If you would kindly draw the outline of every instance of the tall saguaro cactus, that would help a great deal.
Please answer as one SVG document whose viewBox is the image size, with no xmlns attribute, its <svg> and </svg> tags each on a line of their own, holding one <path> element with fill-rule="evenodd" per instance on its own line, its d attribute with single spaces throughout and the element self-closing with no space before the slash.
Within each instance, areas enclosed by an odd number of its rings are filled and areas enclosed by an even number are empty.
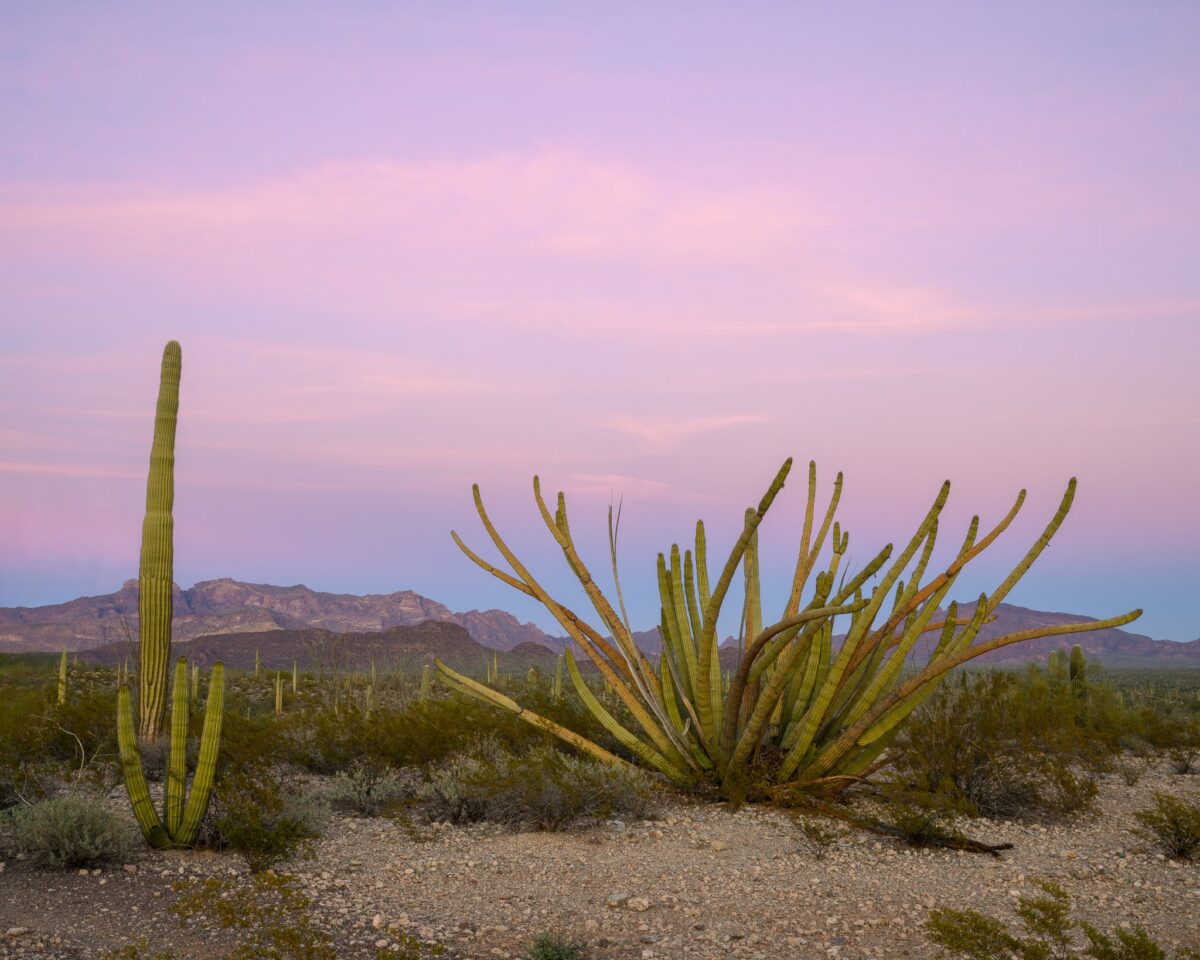
<svg viewBox="0 0 1200 960">
<path fill-rule="evenodd" d="M 139 672 L 138 731 L 141 738 L 149 743 L 158 739 L 166 709 L 173 608 L 173 537 L 174 453 L 181 368 L 181 348 L 178 342 L 170 340 L 164 348 L 147 486 L 139 571 L 139 613 L 140 665 Z"/>
</svg>

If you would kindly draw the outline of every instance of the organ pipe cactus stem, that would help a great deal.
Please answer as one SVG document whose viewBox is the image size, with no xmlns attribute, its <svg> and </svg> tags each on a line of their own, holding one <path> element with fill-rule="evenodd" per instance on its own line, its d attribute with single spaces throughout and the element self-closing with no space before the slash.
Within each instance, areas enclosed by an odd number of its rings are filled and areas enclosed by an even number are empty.
<svg viewBox="0 0 1200 960">
<path fill-rule="evenodd" d="M 656 664 L 637 647 L 620 601 L 615 529 L 610 508 L 610 551 L 619 600 L 616 607 L 606 598 L 574 545 L 561 492 L 552 510 L 534 477 L 533 494 L 543 521 L 602 623 L 598 630 L 554 597 L 512 551 L 486 511 L 478 486 L 473 487 L 476 510 L 487 534 L 511 571 L 506 572 L 474 552 L 452 531 L 454 542 L 479 567 L 542 604 L 598 670 L 599 678 L 585 681 L 570 654 L 565 661 L 583 703 L 630 756 L 680 782 L 706 781 L 733 797 L 748 783 L 775 777 L 773 792 L 844 787 L 868 773 L 912 712 L 952 668 L 999 647 L 1031 639 L 1124 625 L 1140 615 L 1140 610 L 1100 621 L 1046 626 L 976 642 L 979 631 L 1054 536 L 1071 506 L 1076 484 L 1073 478 L 1048 526 L 993 593 L 980 596 L 971 618 L 959 619 L 953 602 L 947 615 L 938 616 L 961 570 L 1009 527 L 1025 500 L 1024 490 L 1006 515 L 980 537 L 979 518 L 973 518 L 957 555 L 945 569 L 926 577 L 951 485 L 945 482 L 910 540 L 897 551 L 889 543 L 851 577 L 839 571 L 850 537 L 834 518 L 843 485 L 840 473 L 818 523 L 816 467 L 810 464 L 807 503 L 790 595 L 778 620 L 765 616 L 761 597 L 758 540 L 762 521 L 787 479 L 792 461 L 783 464 L 756 507 L 746 510 L 741 531 L 715 579 L 711 578 L 703 523 L 696 523 L 695 551 L 674 545 L 658 557 L 662 652 Z M 503 708 L 600 759 L 618 763 L 617 756 L 437 661 L 440 678 L 449 688 Z M 739 665 L 730 677 L 722 674 L 717 636 L 722 607 L 741 567 L 744 595 Z M 932 633 L 938 637 L 923 667 L 905 668 L 922 637 Z M 779 758 L 768 771 L 751 774 L 761 757 Z M 491 685 L 504 683 L 494 662 L 486 674 Z"/>
<path fill-rule="evenodd" d="M 255 670 L 254 675 L 256 680 L 260 679 L 261 669 L 261 660 L 259 648 L 256 647 L 255 654 Z"/>
<path fill-rule="evenodd" d="M 431 675 L 430 666 L 427 664 L 423 666 L 419 691 L 419 700 L 423 702 L 428 700 L 431 692 Z"/>
<path fill-rule="evenodd" d="M 295 696 L 298 692 L 298 664 L 294 659 L 293 663 L 292 678 L 292 691 Z"/>
<path fill-rule="evenodd" d="M 193 664 L 191 668 L 191 701 L 195 704 L 199 699 L 199 693 L 200 677 L 198 664 Z"/>
<path fill-rule="evenodd" d="M 68 693 L 68 662 L 67 651 L 63 650 L 59 661 L 58 670 L 57 695 L 57 702 L 60 706 L 66 704 Z"/>
<path fill-rule="evenodd" d="M 553 685 L 553 698 L 556 702 L 562 699 L 563 682 L 563 669 L 564 657 L 560 654 L 556 659 L 556 667 Z"/>
<path fill-rule="evenodd" d="M 210 800 L 218 757 L 223 716 L 224 668 L 220 662 L 214 665 L 210 681 L 196 769 L 189 788 L 187 783 L 188 695 L 189 688 L 187 662 L 181 657 L 176 665 L 171 712 L 171 737 L 161 819 L 153 805 L 141 761 L 135 733 L 129 684 L 119 686 L 117 702 L 117 725 L 119 756 L 124 780 L 134 815 L 147 842 L 154 847 L 187 847 L 194 844 L 199 826 Z"/>
<path fill-rule="evenodd" d="M 157 740 L 166 710 L 173 609 L 173 535 L 174 453 L 181 367 L 181 347 L 176 341 L 169 341 L 164 349 L 146 493 L 146 510 L 143 524 L 139 574 L 139 735 L 149 743 Z"/>
<path fill-rule="evenodd" d="M 275 713 L 276 717 L 282 717 L 283 713 L 283 681 L 281 672 L 277 670 L 277 675 L 275 679 Z"/>
</svg>

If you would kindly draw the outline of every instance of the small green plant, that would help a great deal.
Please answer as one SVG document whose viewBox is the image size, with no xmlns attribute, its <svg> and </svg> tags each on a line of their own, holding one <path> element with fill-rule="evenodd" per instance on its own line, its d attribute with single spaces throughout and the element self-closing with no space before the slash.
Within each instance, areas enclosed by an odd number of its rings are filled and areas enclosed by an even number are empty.
<svg viewBox="0 0 1200 960">
<path fill-rule="evenodd" d="M 210 878 L 200 883 L 180 881 L 174 887 L 182 896 L 168 908 L 183 922 L 190 918 L 201 917 L 216 922 L 222 929 L 238 931 L 238 946 L 225 956 L 225 960 L 338 960 L 331 937 L 315 924 L 309 912 L 311 901 L 303 892 L 301 882 L 294 877 L 266 871 L 255 873 L 247 882 L 234 878 Z"/>
<path fill-rule="evenodd" d="M 1154 797 L 1154 808 L 1135 812 L 1134 816 L 1141 826 L 1135 831 L 1142 837 L 1158 843 L 1170 857 L 1178 859 L 1190 859 L 1200 856 L 1200 804 L 1192 803 L 1166 794 L 1156 793 Z"/>
<path fill-rule="evenodd" d="M 1034 881 L 1043 894 L 1035 898 L 1020 897 L 1016 911 L 1025 936 L 1017 936 L 1001 921 L 972 910 L 965 911 L 942 909 L 931 911 L 926 927 L 931 940 L 952 955 L 977 960 L 1066 960 L 1081 954 L 1075 949 L 1073 932 L 1081 930 L 1088 943 L 1082 947 L 1082 955 L 1099 960 L 1168 960 L 1168 956 L 1140 926 L 1130 931 L 1117 929 L 1106 934 L 1087 923 L 1078 923 L 1070 918 L 1070 898 L 1060 887 L 1046 881 Z M 1185 948 L 1173 955 L 1174 960 L 1198 960 L 1200 953 Z"/>
<path fill-rule="evenodd" d="M 101 801 L 81 796 L 62 796 L 15 808 L 5 814 L 11 825 L 14 847 L 35 861 L 56 868 L 94 867 L 123 862 L 128 859 L 133 843 L 133 837 L 125 825 L 111 809 Z"/>
<path fill-rule="evenodd" d="M 842 836 L 844 832 L 832 829 L 816 818 L 801 817 L 796 820 L 797 827 L 805 847 L 819 860 L 823 860 Z"/>
<path fill-rule="evenodd" d="M 119 948 L 112 950 L 102 950 L 98 955 L 99 960 L 178 960 L 178 954 L 171 950 L 157 950 L 150 947 L 147 938 L 143 937 L 133 944 L 126 944 Z"/>
<path fill-rule="evenodd" d="M 587 953 L 585 945 L 560 933 L 548 931 L 542 931 L 534 938 L 529 947 L 526 954 L 527 960 L 585 960 Z"/>
</svg>

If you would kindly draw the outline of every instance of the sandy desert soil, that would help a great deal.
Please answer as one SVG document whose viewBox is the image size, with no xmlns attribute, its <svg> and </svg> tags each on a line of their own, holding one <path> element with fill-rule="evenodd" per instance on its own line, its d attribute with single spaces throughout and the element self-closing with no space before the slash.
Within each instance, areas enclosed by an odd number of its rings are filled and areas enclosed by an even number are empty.
<svg viewBox="0 0 1200 960">
<path fill-rule="evenodd" d="M 857 832 L 846 834 L 821 856 L 787 814 L 755 807 L 731 813 L 720 807 L 674 802 L 654 821 L 606 824 L 560 834 L 518 833 L 488 825 L 408 827 L 390 819 L 336 818 L 306 858 L 285 868 L 301 877 L 314 902 L 316 919 L 335 939 L 340 957 L 371 957 L 402 935 L 444 944 L 446 957 L 517 958 L 538 930 L 556 930 L 586 941 L 594 958 L 668 958 L 937 957 L 920 928 L 932 906 L 970 908 L 1009 918 L 1018 895 L 1036 895 L 1033 878 L 1051 879 L 1072 894 L 1076 915 L 1104 928 L 1122 924 L 1142 924 L 1164 945 L 1200 946 L 1200 864 L 1167 861 L 1132 834 L 1132 811 L 1147 807 L 1155 790 L 1197 798 L 1200 780 L 1155 768 L 1132 788 L 1113 775 L 1103 780 L 1099 814 L 1070 823 L 1043 825 L 972 821 L 966 831 L 979 839 L 1016 845 L 1000 857 L 909 849 L 899 842 Z M 246 872 L 238 857 L 224 854 L 147 851 L 136 864 L 80 876 L 9 862 L 0 875 L 0 957 L 84 958 L 144 936 L 189 958 L 217 956 L 228 935 L 193 925 L 184 928 L 164 910 L 177 879 Z"/>
</svg>

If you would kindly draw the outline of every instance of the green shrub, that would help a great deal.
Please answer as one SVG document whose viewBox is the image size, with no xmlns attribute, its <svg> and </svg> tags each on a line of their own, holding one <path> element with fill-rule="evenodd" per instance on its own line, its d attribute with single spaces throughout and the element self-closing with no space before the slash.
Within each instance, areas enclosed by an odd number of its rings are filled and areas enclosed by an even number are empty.
<svg viewBox="0 0 1200 960">
<path fill-rule="evenodd" d="M 419 778 L 409 770 L 396 770 L 373 758 L 359 758 L 351 761 L 345 770 L 340 770 L 326 789 L 326 796 L 335 807 L 368 816 L 376 816 L 395 809 L 413 799 L 420 785 Z"/>
<path fill-rule="evenodd" d="M 641 820 L 653 814 L 655 803 L 649 779 L 640 771 L 615 767 L 565 753 L 550 746 L 540 746 L 517 756 L 487 741 L 470 754 L 464 754 L 432 772 L 419 794 L 429 818 L 459 823 L 488 820 L 514 826 L 525 825 L 545 830 L 559 830 L 576 822 L 620 815 Z"/>
<path fill-rule="evenodd" d="M 77 796 L 61 796 L 8 811 L 13 843 L 16 848 L 36 862 L 57 868 L 93 867 L 123 862 L 128 858 L 135 842 L 132 832 L 116 813 L 99 800 Z"/>
<path fill-rule="evenodd" d="M 619 816 L 644 820 L 653 813 L 656 806 L 647 776 L 639 770 L 617 767 L 563 752 L 549 746 L 537 748 L 523 755 L 502 758 L 496 765 L 487 806 L 488 819 L 511 825 L 528 825 L 542 830 L 557 831 L 577 822 Z"/>
<path fill-rule="evenodd" d="M 1170 748 L 1167 753 L 1168 762 L 1174 773 L 1181 775 L 1188 775 L 1196 772 L 1200 761 L 1200 745 L 1190 743 L 1185 745 L 1180 745 Z"/>
<path fill-rule="evenodd" d="M 926 927 L 931 940 L 951 954 L 976 960 L 1062 960 L 1082 954 L 1095 960 L 1167 960 L 1168 956 L 1140 926 L 1130 931 L 1116 929 L 1107 934 L 1086 923 L 1078 923 L 1070 918 L 1070 899 L 1064 891 L 1052 883 L 1034 881 L 1044 894 L 1035 898 L 1020 897 L 1016 911 L 1025 936 L 1017 936 L 1002 922 L 973 910 L 963 911 L 942 909 L 931 911 Z M 1198 960 L 1200 953 L 1185 948 L 1174 954 L 1175 960 Z M 1080 952 L 1075 948 L 1073 932 L 1081 929 L 1087 941 Z"/>
<path fill-rule="evenodd" d="M 1111 705 L 1107 692 L 1093 684 L 1053 684 L 1035 667 L 1020 675 L 995 671 L 979 674 L 963 673 L 940 688 L 912 717 L 894 756 L 899 777 L 915 791 L 942 797 L 961 812 L 1001 819 L 1028 817 L 1052 818 L 1077 814 L 1091 809 L 1098 791 L 1092 771 L 1108 768 L 1119 747 L 1119 736 L 1104 713 Z"/>
<path fill-rule="evenodd" d="M 536 936 L 530 945 L 526 955 L 529 960 L 585 960 L 587 954 L 585 946 L 580 942 L 555 932 L 543 931 Z"/>
<path fill-rule="evenodd" d="M 136 943 L 128 944 L 113 950 L 103 950 L 98 954 L 99 960 L 178 960 L 178 954 L 170 950 L 151 950 L 146 937 L 142 937 Z"/>
<path fill-rule="evenodd" d="M 1142 826 L 1137 831 L 1140 836 L 1158 843 L 1171 858 L 1190 859 L 1200 855 L 1200 805 L 1157 792 L 1154 796 L 1155 808 L 1136 812 L 1134 816 Z"/>
<path fill-rule="evenodd" d="M 317 837 L 325 810 L 310 794 L 285 781 L 275 766 L 261 764 L 222 774 L 215 786 L 209 809 L 201 828 L 200 842 L 219 849 L 230 849 L 242 854 L 252 872 L 261 872 L 289 858 L 306 842 Z"/>
</svg>

